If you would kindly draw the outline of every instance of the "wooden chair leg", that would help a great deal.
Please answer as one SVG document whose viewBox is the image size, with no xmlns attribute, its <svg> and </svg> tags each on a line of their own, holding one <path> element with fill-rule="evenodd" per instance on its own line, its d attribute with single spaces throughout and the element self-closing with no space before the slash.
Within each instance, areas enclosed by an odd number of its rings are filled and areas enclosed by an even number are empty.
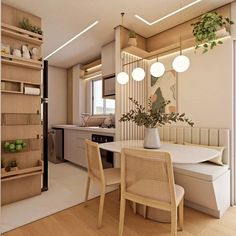
<svg viewBox="0 0 236 236">
<path fill-rule="evenodd" d="M 87 206 L 88 196 L 89 196 L 90 182 L 90 177 L 88 176 L 86 187 L 85 200 L 85 206 Z"/>
<path fill-rule="evenodd" d="M 133 212 L 135 215 L 137 211 L 137 207 L 136 202 L 131 203 L 133 204 Z"/>
<path fill-rule="evenodd" d="M 184 213 L 184 199 L 182 199 L 179 204 L 178 208 L 178 212 L 179 226 L 179 230 L 182 231 L 183 229 L 183 219 L 184 215 L 183 217 Z"/>
<path fill-rule="evenodd" d="M 177 236 L 177 209 L 171 209 L 171 236 Z"/>
<path fill-rule="evenodd" d="M 104 206 L 105 194 L 105 186 L 102 186 L 101 189 L 100 202 L 99 207 L 98 222 L 98 227 L 99 229 L 102 225 L 102 219 Z"/>
<path fill-rule="evenodd" d="M 121 196 L 121 185 L 119 183 L 118 192 L 118 196 L 120 202 Z"/>
<path fill-rule="evenodd" d="M 119 234 L 117 235 L 122 236 L 123 236 L 124 227 L 124 223 L 125 211 L 126 200 L 125 198 L 121 196 L 120 205 L 120 211 L 119 226 Z"/>
</svg>

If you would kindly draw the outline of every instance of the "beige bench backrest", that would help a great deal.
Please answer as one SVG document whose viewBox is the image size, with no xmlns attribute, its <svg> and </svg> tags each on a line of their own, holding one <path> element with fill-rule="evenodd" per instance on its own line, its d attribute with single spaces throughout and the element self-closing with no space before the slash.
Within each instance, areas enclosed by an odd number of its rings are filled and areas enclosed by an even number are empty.
<svg viewBox="0 0 236 236">
<path fill-rule="evenodd" d="M 166 126 L 164 127 L 160 127 L 158 128 L 160 136 L 160 139 L 164 141 L 173 141 L 179 144 L 184 144 L 184 142 L 195 144 L 214 146 L 222 146 L 226 147 L 223 153 L 223 163 L 229 165 L 230 163 L 230 130 L 228 129 L 205 128 L 198 128 L 170 126 Z"/>
</svg>

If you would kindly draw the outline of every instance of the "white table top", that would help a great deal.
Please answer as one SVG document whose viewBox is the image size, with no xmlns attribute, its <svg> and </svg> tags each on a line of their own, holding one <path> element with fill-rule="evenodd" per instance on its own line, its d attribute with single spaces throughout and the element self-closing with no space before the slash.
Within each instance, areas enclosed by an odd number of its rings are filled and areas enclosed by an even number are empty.
<svg viewBox="0 0 236 236">
<path fill-rule="evenodd" d="M 159 151 L 166 151 L 170 153 L 171 154 L 172 162 L 175 163 L 198 163 L 206 161 L 216 157 L 221 153 L 215 150 L 203 147 L 177 144 L 168 143 L 166 142 L 162 142 L 161 144 L 161 148 L 159 149 L 146 149 L 144 150 Z M 137 148 L 143 150 L 143 140 L 126 140 L 124 141 L 120 141 L 104 143 L 100 144 L 100 148 L 106 150 L 118 153 L 121 153 L 121 149 L 124 148 Z"/>
</svg>

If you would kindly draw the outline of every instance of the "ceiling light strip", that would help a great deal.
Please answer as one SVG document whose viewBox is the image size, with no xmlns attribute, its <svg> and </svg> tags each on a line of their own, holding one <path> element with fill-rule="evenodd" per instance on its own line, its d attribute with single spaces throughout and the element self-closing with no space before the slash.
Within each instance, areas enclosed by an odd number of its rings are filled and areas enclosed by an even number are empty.
<svg viewBox="0 0 236 236">
<path fill-rule="evenodd" d="M 74 40 L 89 30 L 99 23 L 100 22 L 96 21 L 90 25 L 79 33 L 65 43 L 61 46 L 45 57 L 44 60 L 46 60 L 60 50 L 66 46 Z"/>
<path fill-rule="evenodd" d="M 140 16 L 136 14 L 135 17 L 142 21 L 150 26 L 164 20 L 165 19 L 178 13 L 198 3 L 202 1 L 203 0 L 197 0 L 183 7 L 178 9 L 178 10 L 172 12 L 161 18 L 155 21 L 151 22 L 150 22 L 146 20 Z"/>
</svg>

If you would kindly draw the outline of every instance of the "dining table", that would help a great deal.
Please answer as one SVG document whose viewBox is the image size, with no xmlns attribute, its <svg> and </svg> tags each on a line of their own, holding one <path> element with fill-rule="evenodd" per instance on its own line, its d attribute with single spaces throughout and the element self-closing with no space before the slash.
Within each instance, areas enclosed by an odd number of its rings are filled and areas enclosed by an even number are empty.
<svg viewBox="0 0 236 236">
<path fill-rule="evenodd" d="M 198 163 L 202 162 L 207 161 L 216 157 L 219 156 L 220 152 L 216 150 L 204 147 L 193 145 L 177 144 L 169 142 L 163 142 L 161 143 L 161 147 L 158 149 L 150 149 L 144 148 L 143 144 L 144 140 L 121 140 L 123 141 L 118 141 L 103 143 L 99 145 L 100 149 L 102 149 L 116 153 L 121 153 L 122 148 L 133 148 L 143 150 L 147 150 L 156 151 L 169 152 L 173 163 L 180 163 L 184 164 L 191 163 Z"/>
<path fill-rule="evenodd" d="M 144 140 L 124 140 L 118 141 L 110 142 L 99 144 L 100 149 L 101 149 L 115 153 L 121 154 L 122 148 L 133 148 L 143 150 L 149 150 L 159 152 L 169 152 L 171 157 L 173 164 L 195 164 L 207 161 L 216 157 L 220 155 L 220 152 L 216 150 L 196 145 L 177 144 L 170 142 L 161 142 L 161 147 L 158 149 L 148 149 L 143 146 Z M 155 209 L 151 207 L 148 207 L 148 213 L 147 218 L 160 222 L 169 223 L 171 218 L 169 212 L 158 209 Z M 145 213 L 144 206 L 140 204 L 136 204 L 137 213 L 144 216 Z M 133 207 L 133 204 L 130 206 Z"/>
</svg>

